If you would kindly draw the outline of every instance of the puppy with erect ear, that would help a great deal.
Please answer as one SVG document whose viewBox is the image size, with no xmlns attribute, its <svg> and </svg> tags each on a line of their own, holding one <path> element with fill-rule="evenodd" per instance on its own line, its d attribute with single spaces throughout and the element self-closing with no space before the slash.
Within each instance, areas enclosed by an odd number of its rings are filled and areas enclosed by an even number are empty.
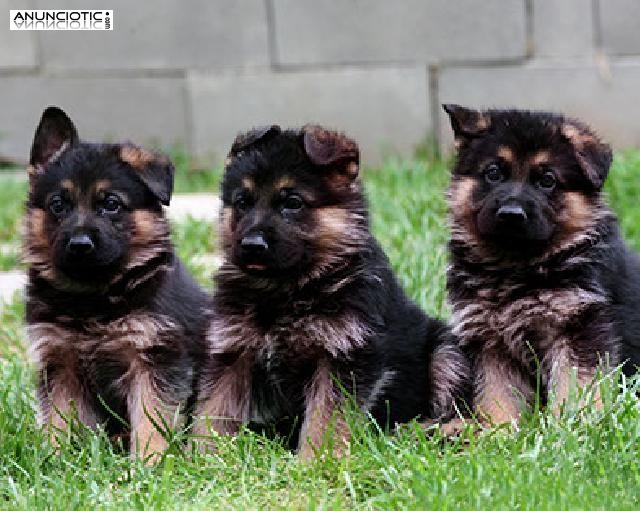
<svg viewBox="0 0 640 511">
<path fill-rule="evenodd" d="M 115 437 L 129 436 L 131 453 L 155 456 L 167 448 L 166 433 L 155 426 L 174 424 L 175 418 L 184 419 L 193 396 L 196 369 L 203 352 L 204 331 L 209 307 L 208 298 L 188 275 L 174 252 L 162 206 L 170 203 L 174 169 L 169 159 L 132 144 L 100 144 L 81 141 L 71 120 L 59 107 L 47 107 L 37 127 L 31 151 L 24 254 L 29 276 L 26 311 L 30 344 L 38 367 L 38 393 L 41 424 L 52 433 L 65 428 L 74 414 L 88 427 L 103 427 Z"/>
<path fill-rule="evenodd" d="M 603 200 L 602 189 L 612 161 L 612 150 L 583 122 L 557 114 L 516 110 L 475 110 L 452 104 L 443 106 L 451 122 L 458 150 L 449 195 L 452 235 L 450 243 L 451 265 L 448 274 L 448 292 L 453 311 L 451 326 L 472 358 L 474 373 L 474 408 L 484 421 L 512 422 L 533 399 L 540 370 L 543 403 L 550 401 L 556 414 L 575 386 L 586 387 L 604 362 L 611 366 L 625 362 L 625 371 L 631 373 L 640 361 L 640 264 L 621 239 L 616 218 Z"/>
<path fill-rule="evenodd" d="M 211 431 L 234 434 L 242 424 L 289 438 L 302 457 L 313 456 L 326 440 L 340 453 L 349 443 L 349 430 L 343 411 L 348 394 L 383 427 L 417 418 L 447 420 L 466 391 L 467 363 L 444 325 L 424 314 L 402 291 L 382 250 L 370 232 L 368 213 L 360 179 L 359 145 L 345 134 L 314 125 L 286 131 L 275 125 L 249 131 L 236 137 L 229 154 L 221 189 L 223 202 L 219 231 L 225 261 L 215 278 L 214 315 L 208 334 L 209 355 L 201 379 L 195 429 L 199 435 L 209 436 Z"/>
</svg>

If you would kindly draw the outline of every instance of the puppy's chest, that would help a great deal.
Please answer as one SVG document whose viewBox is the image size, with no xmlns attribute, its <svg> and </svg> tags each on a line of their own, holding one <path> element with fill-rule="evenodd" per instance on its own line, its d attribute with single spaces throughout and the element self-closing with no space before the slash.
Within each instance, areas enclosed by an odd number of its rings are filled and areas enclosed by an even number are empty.
<svg viewBox="0 0 640 511">
<path fill-rule="evenodd" d="M 579 322 L 581 317 L 606 303 L 606 297 L 599 293 L 582 288 L 578 286 L 531 288 L 518 283 L 507 281 L 491 286 L 487 286 L 477 290 L 474 297 L 461 299 L 453 302 L 453 314 L 452 321 L 454 332 L 466 345 L 474 345 L 508 351 L 517 358 L 523 358 L 522 354 L 530 346 L 543 351 L 551 347 L 554 342 L 565 335 L 568 327 Z"/>
<path fill-rule="evenodd" d="M 162 347 L 166 342 L 179 333 L 179 327 L 167 318 L 157 317 L 145 314 L 132 314 L 107 323 L 90 322 L 79 328 L 56 323 L 41 322 L 28 325 L 28 331 L 31 351 L 36 361 L 43 366 L 49 363 L 69 365 L 76 365 L 78 369 L 86 369 L 91 372 L 101 365 L 110 364 L 125 367 L 137 361 L 145 361 L 153 350 Z"/>
<path fill-rule="evenodd" d="M 214 353 L 227 353 L 247 350 L 266 360 L 300 360 L 315 359 L 326 355 L 337 358 L 347 356 L 352 350 L 364 346 L 368 341 L 372 331 L 357 315 L 347 312 L 340 312 L 333 315 L 322 313 L 310 313 L 283 315 L 265 320 L 250 311 L 243 314 L 220 316 L 213 321 L 210 331 L 211 347 Z"/>
</svg>

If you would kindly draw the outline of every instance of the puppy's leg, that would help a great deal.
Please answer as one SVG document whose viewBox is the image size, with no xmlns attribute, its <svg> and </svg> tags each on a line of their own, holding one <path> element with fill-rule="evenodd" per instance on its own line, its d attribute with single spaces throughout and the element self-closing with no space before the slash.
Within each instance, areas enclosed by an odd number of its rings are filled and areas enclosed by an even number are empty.
<svg viewBox="0 0 640 511">
<path fill-rule="evenodd" d="M 196 411 L 193 429 L 193 434 L 204 436 L 209 435 L 211 431 L 223 434 L 233 434 L 237 433 L 241 425 L 249 420 L 251 400 L 251 366 L 252 358 L 247 354 L 242 354 L 232 364 L 212 369 L 211 374 L 205 375 L 199 394 L 199 404 Z"/>
<path fill-rule="evenodd" d="M 450 342 L 446 342 L 439 346 L 433 354 L 429 370 L 430 400 L 429 407 L 432 415 L 435 419 L 423 422 L 423 426 L 427 427 L 438 424 L 445 436 L 453 436 L 460 433 L 465 427 L 465 421 L 459 417 L 455 417 L 457 403 L 462 403 L 469 393 L 471 369 L 467 359 L 457 346 Z"/>
<path fill-rule="evenodd" d="M 585 363 L 578 358 L 572 348 L 565 342 L 559 342 L 557 347 L 549 352 L 546 362 L 549 367 L 549 388 L 548 392 L 553 414 L 558 418 L 561 414 L 563 406 L 573 391 L 584 388 L 593 382 L 597 369 L 597 365 Z M 599 389 L 594 389 L 593 402 L 598 409 L 603 408 Z"/>
<path fill-rule="evenodd" d="M 315 456 L 315 449 L 319 448 L 325 438 L 327 432 L 333 425 L 335 438 L 334 447 L 334 454 L 339 455 L 348 449 L 350 432 L 340 407 L 343 401 L 332 377 L 330 364 L 325 358 L 318 362 L 317 367 L 306 390 L 305 401 L 305 414 L 299 437 L 298 450 L 300 457 L 304 459 L 309 459 Z"/>
<path fill-rule="evenodd" d="M 166 425 L 179 428 L 180 424 L 175 424 L 173 419 L 184 420 L 179 410 L 180 405 L 166 399 L 158 387 L 158 383 L 149 369 L 145 367 L 137 367 L 129 381 L 127 392 L 127 405 L 131 430 L 130 451 L 133 456 L 144 457 L 150 455 L 149 462 L 155 461 L 160 454 L 165 451 L 168 445 L 167 441 L 163 435 L 163 430 Z"/>
<path fill-rule="evenodd" d="M 39 377 L 38 393 L 40 408 L 40 421 L 44 429 L 48 431 L 53 443 L 57 444 L 56 431 L 67 430 L 68 424 L 67 420 L 71 417 L 73 412 L 77 412 L 78 419 L 89 428 L 95 429 L 99 422 L 99 414 L 95 408 L 93 400 L 82 382 L 82 378 L 77 372 L 75 365 L 58 366 L 49 370 L 43 369 Z"/>
<path fill-rule="evenodd" d="M 476 370 L 474 390 L 474 408 L 479 420 L 492 424 L 515 423 L 520 415 L 523 404 L 529 401 L 533 394 L 533 390 L 517 369 L 513 367 L 513 362 L 506 357 L 499 356 L 498 354 L 481 352 L 476 361 Z"/>
</svg>

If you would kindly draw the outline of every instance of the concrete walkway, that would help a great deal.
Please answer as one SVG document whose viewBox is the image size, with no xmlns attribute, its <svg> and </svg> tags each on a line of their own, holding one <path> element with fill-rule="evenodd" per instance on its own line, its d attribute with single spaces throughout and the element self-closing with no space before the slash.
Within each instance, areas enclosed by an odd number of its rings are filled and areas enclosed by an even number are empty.
<svg viewBox="0 0 640 511">
<path fill-rule="evenodd" d="M 213 222 L 217 220 L 221 202 L 218 196 L 213 194 L 178 194 L 173 197 L 170 206 L 166 209 L 167 215 L 171 221 L 179 223 L 189 219 L 208 222 Z M 19 270 L 0 272 L 0 311 L 3 303 L 11 301 L 16 295 L 24 289 L 27 280 L 25 274 Z M 202 264 L 208 269 L 215 270 L 221 263 L 220 255 L 215 254 L 198 254 L 195 259 L 198 264 Z M 6 249 L 14 248 L 19 251 L 19 247 L 7 246 Z"/>
<path fill-rule="evenodd" d="M 220 199 L 217 195 L 211 194 L 196 193 L 192 194 L 182 194 L 176 195 L 172 198 L 171 203 L 167 210 L 168 217 L 174 221 L 181 221 L 189 217 L 196 220 L 208 221 L 213 222 L 217 220 L 221 203 Z"/>
</svg>

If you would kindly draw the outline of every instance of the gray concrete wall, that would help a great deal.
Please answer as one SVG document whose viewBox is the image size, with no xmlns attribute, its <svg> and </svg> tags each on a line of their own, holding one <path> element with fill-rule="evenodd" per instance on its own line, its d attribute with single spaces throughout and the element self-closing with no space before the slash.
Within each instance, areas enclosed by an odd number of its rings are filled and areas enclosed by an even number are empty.
<svg viewBox="0 0 640 511">
<path fill-rule="evenodd" d="M 343 129 L 359 139 L 365 160 L 373 165 L 389 152 L 410 155 L 418 144 L 432 136 L 445 148 L 452 140 L 439 103 L 452 102 L 487 107 L 504 106 L 564 110 L 591 123 L 617 147 L 640 146 L 640 0 L 210 0 L 134 2 L 123 0 L 63 0 L 55 8 L 114 9 L 113 32 L 9 32 L 9 8 L 53 8 L 46 0 L 0 0 L 0 159 L 25 160 L 37 120 L 44 106 L 56 104 L 66 109 L 75 120 L 84 139 L 126 139 L 166 146 L 181 144 L 204 162 L 220 162 L 238 130 L 273 122 L 291 126 L 314 121 Z"/>
</svg>

